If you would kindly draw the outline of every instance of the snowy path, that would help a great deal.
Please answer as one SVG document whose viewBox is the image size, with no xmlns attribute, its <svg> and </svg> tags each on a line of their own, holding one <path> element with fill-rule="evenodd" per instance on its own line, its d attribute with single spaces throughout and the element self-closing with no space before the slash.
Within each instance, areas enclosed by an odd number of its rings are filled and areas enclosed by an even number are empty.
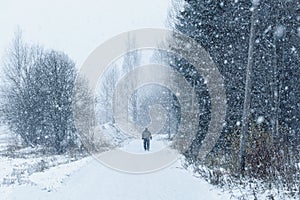
<svg viewBox="0 0 300 200">
<path fill-rule="evenodd" d="M 15 188 L 10 195 L 10 199 L 90 199 L 113 200 L 169 200 L 181 200 L 221 199 L 229 199 L 229 194 L 223 194 L 221 190 L 210 185 L 203 180 L 192 176 L 192 174 L 180 166 L 180 160 L 166 168 L 153 173 L 143 174 L 134 174 L 122 173 L 111 169 L 104 166 L 94 159 L 90 159 L 89 162 L 71 175 L 68 179 L 64 180 L 59 186 L 49 190 L 42 189 L 40 185 L 28 186 L 20 186 Z M 134 140 L 123 149 L 139 153 L 143 153 L 140 140 Z M 153 151 L 160 149 L 164 144 L 160 141 L 153 141 Z"/>
</svg>

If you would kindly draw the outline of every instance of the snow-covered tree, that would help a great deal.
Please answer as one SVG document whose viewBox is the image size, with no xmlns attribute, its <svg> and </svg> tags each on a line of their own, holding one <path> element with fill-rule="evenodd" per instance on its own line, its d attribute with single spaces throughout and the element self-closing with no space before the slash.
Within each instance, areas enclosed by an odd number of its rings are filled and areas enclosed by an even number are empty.
<svg viewBox="0 0 300 200">
<path fill-rule="evenodd" d="M 76 76 L 75 64 L 66 54 L 52 50 L 47 50 L 41 47 L 27 44 L 23 42 L 21 32 L 17 32 L 15 37 L 6 57 L 3 67 L 3 83 L 1 89 L 1 113 L 3 121 L 9 126 L 12 131 L 18 134 L 23 138 L 25 143 L 32 146 L 41 145 L 53 148 L 56 152 L 61 153 L 74 144 L 76 138 L 72 112 L 72 99 L 74 83 Z"/>
</svg>

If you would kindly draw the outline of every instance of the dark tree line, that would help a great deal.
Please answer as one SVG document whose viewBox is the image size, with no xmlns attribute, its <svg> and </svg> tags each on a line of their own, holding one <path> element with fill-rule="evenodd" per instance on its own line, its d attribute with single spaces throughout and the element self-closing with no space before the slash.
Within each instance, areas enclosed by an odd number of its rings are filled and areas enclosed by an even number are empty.
<svg viewBox="0 0 300 200">
<path fill-rule="evenodd" d="M 227 106 L 226 124 L 216 149 L 224 152 L 224 156 L 238 150 L 240 145 L 245 144 L 245 150 L 249 153 L 243 155 L 247 166 L 254 169 L 256 167 L 251 165 L 252 161 L 256 159 L 255 166 L 262 164 L 266 167 L 272 165 L 271 160 L 277 156 L 271 154 L 267 157 L 259 159 L 259 153 L 253 156 L 253 152 L 260 148 L 260 152 L 264 150 L 268 152 L 276 151 L 283 152 L 283 157 L 294 157 L 289 161 L 285 160 L 286 165 L 294 165 L 299 159 L 300 133 L 300 61 L 299 57 L 300 45 L 300 34 L 299 30 L 300 22 L 299 14 L 300 10 L 300 2 L 296 0 L 285 1 L 281 0 L 270 1 L 262 0 L 253 2 L 244 0 L 234 1 L 212 0 L 185 0 L 182 4 L 177 1 L 173 1 L 173 9 L 169 17 L 170 24 L 174 31 L 182 33 L 194 39 L 207 50 L 218 68 L 224 79 L 227 98 Z M 199 102 L 209 102 L 209 98 L 206 87 L 200 74 L 195 74 L 192 66 L 183 59 L 173 56 L 171 65 L 183 74 L 191 83 L 195 83 L 200 97 Z M 193 154 L 201 145 L 201 141 L 208 124 L 209 118 L 209 111 L 203 111 L 204 116 L 199 123 L 199 133 L 192 146 L 190 152 L 186 152 L 189 158 L 193 158 Z M 245 86 L 249 87 L 249 109 L 245 110 Z M 248 67 L 250 57 L 252 69 L 248 74 L 251 81 L 251 85 L 246 85 L 247 65 Z M 241 125 L 247 124 L 244 135 L 240 142 L 237 138 L 241 137 Z M 258 138 L 265 141 L 258 148 L 257 143 Z M 247 120 L 242 120 L 243 110 L 247 116 Z M 252 31 L 253 38 L 249 39 Z M 246 166 L 239 166 L 244 170 Z M 249 50 L 251 45 L 251 54 Z"/>
</svg>

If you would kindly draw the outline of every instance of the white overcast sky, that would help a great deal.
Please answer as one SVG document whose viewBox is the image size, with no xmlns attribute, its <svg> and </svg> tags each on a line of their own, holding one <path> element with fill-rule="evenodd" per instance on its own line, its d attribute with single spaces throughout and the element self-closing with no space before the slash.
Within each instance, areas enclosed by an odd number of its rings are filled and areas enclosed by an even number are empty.
<svg viewBox="0 0 300 200">
<path fill-rule="evenodd" d="M 40 44 L 44 46 L 66 52 L 78 65 L 82 64 L 92 50 L 104 41 L 122 32 L 140 28 L 156 27 L 161 28 L 166 27 L 166 21 L 168 9 L 170 5 L 170 0 L 0 0 L 0 56 L 2 57 L 13 37 L 14 33 L 18 26 L 22 29 L 24 38 L 27 41 Z"/>
</svg>

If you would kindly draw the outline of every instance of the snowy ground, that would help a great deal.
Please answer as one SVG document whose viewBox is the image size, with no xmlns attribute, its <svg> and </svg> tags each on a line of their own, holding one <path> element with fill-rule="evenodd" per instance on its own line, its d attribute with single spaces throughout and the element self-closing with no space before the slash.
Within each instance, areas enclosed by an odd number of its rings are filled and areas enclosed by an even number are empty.
<svg viewBox="0 0 300 200">
<path fill-rule="evenodd" d="M 103 139 L 107 141 L 106 142 L 112 145 L 113 146 L 122 146 L 127 143 L 128 143 L 131 138 L 131 136 L 127 134 L 126 134 L 119 130 L 111 123 L 107 123 L 99 126 L 99 132 L 103 133 Z"/>
<path fill-rule="evenodd" d="M 52 167 L 48 169 L 31 174 L 27 176 L 26 182 L 11 184 L 1 184 L 0 189 L 1 199 L 80 199 L 129 200 L 166 199 L 195 199 L 199 200 L 204 199 L 230 199 L 230 195 L 211 185 L 201 179 L 194 177 L 192 173 L 182 168 L 180 159 L 170 166 L 162 170 L 152 173 L 135 175 L 116 171 L 104 166 L 91 156 L 80 160 Z M 123 147 L 123 150 L 135 153 L 141 154 L 145 153 L 150 154 L 165 147 L 167 143 L 158 137 L 154 137 L 150 152 L 144 152 L 142 148 L 142 141 L 133 139 Z M 1 166 L 5 163 L 10 161 L 1 159 Z"/>
<path fill-rule="evenodd" d="M 160 170 L 150 173 L 135 174 L 120 172 L 107 167 L 102 164 L 92 156 L 84 157 L 77 154 L 71 155 L 47 155 L 42 152 L 40 148 L 26 148 L 22 147 L 17 138 L 11 136 L 6 129 L 0 129 L 0 200 L 21 199 L 92 199 L 115 200 L 137 200 L 158 199 L 169 200 L 184 199 L 194 199 L 198 200 L 205 199 L 254 199 L 253 190 L 256 189 L 256 195 L 258 199 L 268 199 L 270 193 L 275 194 L 276 192 L 260 190 L 255 186 L 248 188 L 240 188 L 240 187 L 223 190 L 206 182 L 203 177 L 195 173 L 190 169 L 183 168 L 183 158 L 178 154 L 179 159 Z M 121 133 L 116 131 L 112 125 L 107 124 L 102 127 L 106 132 L 109 139 L 117 146 L 123 145 L 119 150 L 125 151 L 139 156 L 144 155 L 145 158 L 150 155 L 159 153 L 164 149 L 168 149 L 168 142 L 165 136 L 159 135 L 153 135 L 150 152 L 144 152 L 142 144 L 142 140 L 129 138 L 122 140 L 127 137 Z M 288 195 L 276 194 L 275 199 L 289 199 Z M 126 162 L 127 160 L 123 158 L 120 162 Z M 108 152 L 117 151 L 115 149 Z M 203 170 L 208 170 L 205 166 Z"/>
<path fill-rule="evenodd" d="M 71 155 L 51 155 L 44 152 L 42 148 L 38 147 L 34 148 L 23 146 L 20 138 L 17 137 L 13 134 L 4 126 L 0 126 L 0 200 L 12 199 L 11 194 L 14 189 L 23 186 L 30 187 L 36 185 L 38 185 L 45 190 L 51 190 L 52 187 L 55 187 L 65 179 L 74 171 L 80 168 L 86 162 L 87 158 L 81 160 L 85 156 L 78 153 Z M 76 160 L 81 159 L 80 161 Z"/>
</svg>

